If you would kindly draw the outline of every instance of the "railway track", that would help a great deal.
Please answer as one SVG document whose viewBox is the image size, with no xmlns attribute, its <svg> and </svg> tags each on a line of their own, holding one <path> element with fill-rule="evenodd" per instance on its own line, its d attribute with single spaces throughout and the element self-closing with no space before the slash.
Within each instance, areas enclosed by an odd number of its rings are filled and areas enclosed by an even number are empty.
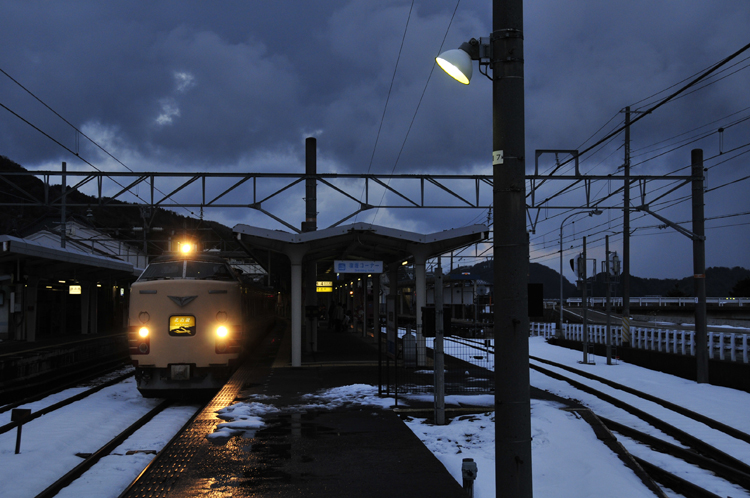
<svg viewBox="0 0 750 498">
<path fill-rule="evenodd" d="M 11 496 L 35 496 L 39 498 L 51 498 L 83 476 L 82 480 L 71 488 L 88 490 L 87 480 L 103 480 L 107 483 L 107 465 L 102 469 L 95 466 L 101 459 L 109 455 L 124 442 L 128 440 L 124 450 L 118 450 L 117 455 L 155 454 L 170 443 L 165 442 L 183 430 L 201 408 L 197 405 L 175 405 L 173 401 L 145 400 L 136 392 L 132 379 L 132 370 L 93 381 L 96 385 L 83 390 L 74 390 L 70 396 L 64 390 L 44 398 L 36 396 L 0 407 L 0 412 L 6 420 L 10 419 L 8 411 L 18 407 L 33 409 L 30 416 L 23 421 L 23 434 L 20 457 L 34 455 L 30 461 L 44 470 L 35 485 L 24 484 L 24 491 L 10 490 L 11 482 L 5 479 L 0 484 L 0 495 L 5 496 L 8 490 Z M 127 462 L 111 461 L 110 465 L 124 465 L 139 473 L 151 457 L 127 457 Z M 0 426 L 0 435 L 18 427 L 19 422 L 11 422 Z M 47 459 L 64 460 L 63 464 L 56 464 L 47 469 Z M 11 442 L 14 434 L 6 434 L 4 448 Z M 65 432 L 74 432 L 78 434 L 74 443 Z M 71 489 L 65 489 L 62 495 L 71 496 Z M 26 467 L 19 467 L 15 472 L 25 472 Z M 153 419 L 168 410 L 158 421 Z M 132 467 L 140 461 L 142 467 Z M 118 484 L 114 483 L 110 485 L 117 489 Z M 127 486 L 127 482 L 122 482 L 121 487 Z"/>
<path fill-rule="evenodd" d="M 56 496 L 61 490 L 69 485 L 79 478 L 104 457 L 108 455 L 118 446 L 137 431 L 143 427 L 157 415 L 169 407 L 173 403 L 169 400 L 164 400 L 124 430 L 105 444 L 100 449 L 93 453 L 86 455 L 79 455 L 83 457 L 82 462 L 36 496 L 35 498 L 50 498 Z"/>
<path fill-rule="evenodd" d="M 688 498 L 708 498 L 722 496 L 750 496 L 750 452 L 750 435 L 735 428 L 660 398 L 575 368 L 532 356 L 530 360 L 530 368 L 543 375 L 568 384 L 577 392 L 586 393 L 575 398 L 596 397 L 596 403 L 582 403 L 597 405 L 593 410 L 608 429 L 619 436 L 619 440 L 654 481 Z M 471 339 L 451 338 L 449 340 L 490 354 L 494 353 L 494 347 Z M 669 469 L 684 468 L 687 463 L 696 472 L 670 472 Z M 707 488 L 724 490 L 718 495 Z M 602 412 L 615 415 L 605 417 Z"/>
<path fill-rule="evenodd" d="M 23 422 L 26 423 L 85 398 L 105 388 L 119 383 L 132 376 L 133 376 L 133 370 L 100 383 L 86 390 L 49 405 L 41 409 L 31 413 L 30 417 Z M 23 399 L 0 407 L 0 413 L 4 413 L 20 406 L 27 405 L 68 389 L 72 385 L 67 385 L 57 389 L 29 397 Z M 11 422 L 0 426 L 0 434 L 10 431 L 20 425 L 19 422 Z"/>
</svg>

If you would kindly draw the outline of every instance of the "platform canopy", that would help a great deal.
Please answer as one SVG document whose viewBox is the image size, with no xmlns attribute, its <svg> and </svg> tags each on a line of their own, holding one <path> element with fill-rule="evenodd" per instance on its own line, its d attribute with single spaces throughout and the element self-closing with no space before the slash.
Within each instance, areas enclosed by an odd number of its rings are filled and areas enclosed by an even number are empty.
<svg viewBox="0 0 750 498">
<path fill-rule="evenodd" d="M 133 264 L 129 262 L 105 256 L 85 253 L 79 250 L 72 244 L 67 248 L 52 247 L 33 241 L 8 235 L 0 235 L 0 272 L 4 267 L 7 273 L 13 273 L 19 261 L 23 266 L 24 274 L 53 279 L 63 278 L 100 279 L 98 278 L 132 280 L 136 275 Z"/>
<path fill-rule="evenodd" d="M 489 235 L 489 228 L 485 225 L 475 225 L 428 234 L 423 234 L 364 223 L 356 223 L 348 225 L 301 233 L 294 233 L 250 226 L 241 224 L 233 227 L 239 241 L 250 251 L 261 250 L 285 254 L 292 258 L 298 256 L 303 257 L 308 261 L 317 261 L 322 274 L 326 263 L 332 267 L 335 260 L 355 260 L 382 261 L 385 266 L 419 258 L 430 258 L 487 239 Z"/>
<path fill-rule="evenodd" d="M 387 271 L 388 266 L 397 265 L 409 260 L 414 264 L 417 302 L 418 309 L 426 305 L 425 264 L 428 259 L 489 238 L 489 228 L 484 225 L 475 225 L 428 234 L 422 234 L 364 223 L 357 223 L 349 225 L 299 233 L 292 233 L 237 224 L 234 229 L 238 239 L 247 252 L 257 258 L 258 251 L 267 251 L 269 262 L 271 253 L 284 254 L 289 258 L 291 289 L 291 365 L 298 368 L 301 364 L 302 292 L 302 269 L 303 265 L 313 276 L 333 273 L 334 261 L 378 261 L 383 263 L 383 270 Z M 423 352 L 424 341 L 418 331 L 417 338 L 417 348 Z M 312 344 L 316 344 L 315 325 L 313 320 Z M 417 327 L 420 331 L 421 317 L 417 314 Z M 308 272 L 308 284 L 315 285 L 310 276 Z M 312 298 L 314 291 L 307 295 Z"/>
</svg>

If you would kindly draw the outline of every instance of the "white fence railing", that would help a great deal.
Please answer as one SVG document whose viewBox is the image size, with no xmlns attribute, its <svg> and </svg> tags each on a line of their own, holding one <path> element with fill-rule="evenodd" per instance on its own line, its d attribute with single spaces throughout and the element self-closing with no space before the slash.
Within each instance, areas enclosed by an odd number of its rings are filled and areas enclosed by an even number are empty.
<svg viewBox="0 0 750 498">
<path fill-rule="evenodd" d="M 631 327 L 631 344 L 634 348 L 658 351 L 668 353 L 695 356 L 695 331 L 659 328 Z M 746 363 L 750 363 L 750 334 L 723 332 L 707 332 L 707 344 L 709 359 L 715 359 Z M 548 338 L 556 337 L 556 323 L 545 323 L 531 322 L 530 327 L 530 335 Z M 588 328 L 589 333 L 588 338 L 589 343 L 606 344 L 606 326 L 590 324 Z M 563 338 L 570 340 L 583 341 L 583 324 L 563 324 Z M 611 325 L 612 344 L 618 346 L 622 345 L 622 326 Z"/>
<path fill-rule="evenodd" d="M 631 306 L 684 306 L 693 305 L 697 302 L 695 297 L 673 297 L 651 296 L 649 297 L 631 297 L 630 302 Z M 750 297 L 706 297 L 706 303 L 721 306 L 736 306 L 741 307 L 750 305 Z M 565 300 L 565 307 L 580 307 L 582 302 L 582 297 L 570 297 Z M 588 297 L 589 305 L 594 306 L 598 305 L 604 306 L 606 302 L 606 297 L 592 297 Z M 613 306 L 622 306 L 623 302 L 622 297 L 611 297 L 610 301 Z M 559 305 L 559 299 L 545 299 L 544 302 L 550 306 Z"/>
</svg>

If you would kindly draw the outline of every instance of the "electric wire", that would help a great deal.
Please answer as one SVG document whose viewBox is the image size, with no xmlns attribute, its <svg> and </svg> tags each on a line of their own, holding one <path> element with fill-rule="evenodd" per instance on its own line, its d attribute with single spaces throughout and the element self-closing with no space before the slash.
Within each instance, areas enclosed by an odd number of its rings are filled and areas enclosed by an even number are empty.
<svg viewBox="0 0 750 498">
<path fill-rule="evenodd" d="M 726 119 L 746 111 L 750 109 L 750 107 L 746 107 L 723 117 L 673 136 L 636 149 L 631 148 L 631 158 L 641 155 L 653 148 L 660 149 L 671 146 L 671 144 L 666 143 L 690 133 L 696 132 L 708 126 L 715 125 Z M 734 126 L 749 119 L 750 119 L 750 116 L 746 116 L 728 124 L 719 126 L 724 129 Z M 663 144 L 666 144 L 661 147 L 656 147 Z"/>
<path fill-rule="evenodd" d="M 740 68 L 730 73 L 718 78 L 716 76 L 749 59 L 750 57 L 748 57 L 722 70 L 713 75 L 713 79 L 710 80 L 703 85 L 689 92 L 683 94 L 673 99 L 672 102 L 674 102 L 686 97 L 694 93 L 704 89 L 729 77 L 741 71 L 750 67 L 750 64 Z"/>
<path fill-rule="evenodd" d="M 385 119 L 394 84 L 406 37 L 414 4 L 414 0 L 412 0 L 407 18 L 393 72 L 380 121 L 375 140 L 369 164 L 368 165 L 367 174 L 370 173 L 379 141 L 380 136 Z M 364 197 L 365 191 L 365 186 L 364 184 L 360 196 L 360 200 Z M 355 221 L 358 219 L 359 213 L 355 217 Z"/>
<path fill-rule="evenodd" d="M 79 129 L 41 99 L 0 67 L 0 72 L 12 81 L 36 100 L 79 134 L 88 140 L 111 158 L 131 172 L 135 172 L 133 170 L 110 153 L 94 140 Z M 76 151 L 73 155 L 79 155 Z"/>
<path fill-rule="evenodd" d="M 90 162 L 50 135 L 2 103 L 0 103 L 0 106 L 28 125 L 65 150 L 74 155 L 86 164 L 90 166 L 99 172 L 103 172 L 100 169 Z M 135 197 L 145 203 L 146 201 L 137 194 L 131 192 Z M 111 180 L 124 189 L 125 187 L 114 179 Z"/>
<path fill-rule="evenodd" d="M 434 61 L 424 86 L 401 146 L 391 171 L 392 175 L 395 171 L 415 121 L 425 95 L 428 86 L 435 68 L 436 63 Z M 438 51 L 438 55 L 441 53 L 456 14 L 461 0 L 457 0 L 456 4 L 450 19 Z M 380 205 L 381 207 L 388 189 L 385 189 L 378 204 L 371 225 L 373 225 L 380 212 Z M 390 185 L 391 177 L 385 185 Z M 405 31 L 404 36 L 405 38 L 406 33 Z"/>
<path fill-rule="evenodd" d="M 131 172 L 136 172 L 129 167 L 94 140 L 79 129 L 25 86 L 8 73 L 4 69 L 0 68 L 0 72 L 27 93 L 70 127 L 77 133 L 76 140 L 76 145 L 78 145 L 78 135 L 82 136 L 108 156 Z M 10 109 L 0 102 L 2 107 L 46 137 L 99 172 L 103 171 L 81 156 L 78 150 L 74 151 L 49 135 L 40 128 Z M 130 189 L 126 190 L 137 198 L 147 204 L 148 202 Z M 123 189 L 126 187 L 113 178 L 109 178 L 116 184 Z M 195 215 L 195 212 L 183 207 L 186 212 Z M 158 188 L 154 187 L 156 191 L 163 195 L 167 195 Z M 171 197 L 166 197 L 168 198 L 174 201 Z"/>
<path fill-rule="evenodd" d="M 375 140 L 367 172 L 369 175 L 374 161 L 374 158 L 387 111 L 401 57 L 407 33 L 414 4 L 414 0 L 412 0 L 406 22 L 403 34 L 392 76 L 387 94 L 385 103 Z"/>
<path fill-rule="evenodd" d="M 677 90 L 661 100 L 629 122 L 630 126 L 647 116 L 704 80 L 728 63 L 750 48 L 750 44 L 747 44 L 729 56 L 714 64 Z M 624 130 L 627 125 L 623 125 L 604 137 L 597 142 L 580 152 L 579 156 L 586 154 L 595 148 L 600 144 L 609 140 Z M 550 175 L 554 174 L 558 169 L 572 160 L 572 157 L 553 170 Z M 542 180 L 537 188 L 544 184 L 545 180 Z M 532 193 L 527 193 L 528 197 Z"/>
</svg>

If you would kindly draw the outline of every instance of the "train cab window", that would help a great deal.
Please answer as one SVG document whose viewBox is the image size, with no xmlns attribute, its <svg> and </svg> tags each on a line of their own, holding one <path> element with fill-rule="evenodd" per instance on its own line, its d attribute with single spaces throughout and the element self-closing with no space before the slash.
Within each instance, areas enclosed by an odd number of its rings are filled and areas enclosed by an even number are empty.
<svg viewBox="0 0 750 498">
<path fill-rule="evenodd" d="M 186 278 L 217 280 L 236 280 L 235 276 L 228 266 L 224 264 L 215 262 L 187 261 L 185 275 Z"/>
<path fill-rule="evenodd" d="M 142 281 L 147 280 L 174 279 L 183 277 L 183 262 L 174 262 L 154 263 L 150 264 L 142 274 L 138 280 Z"/>
</svg>

